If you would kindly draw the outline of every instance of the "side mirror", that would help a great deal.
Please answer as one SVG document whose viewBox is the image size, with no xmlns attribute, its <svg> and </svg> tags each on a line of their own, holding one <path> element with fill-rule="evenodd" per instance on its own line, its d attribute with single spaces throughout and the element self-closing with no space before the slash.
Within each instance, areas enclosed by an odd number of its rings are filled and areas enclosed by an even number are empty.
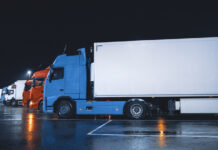
<svg viewBox="0 0 218 150">
<path fill-rule="evenodd" d="M 32 86 L 33 87 L 35 87 L 35 81 L 36 83 L 35 79 L 33 79 Z"/>
<path fill-rule="evenodd" d="M 50 84 L 52 80 L 51 78 L 51 75 L 49 75 L 49 80 Z"/>
<path fill-rule="evenodd" d="M 54 70 L 53 69 L 53 65 L 50 65 L 49 71 L 50 69 L 48 79 L 50 83 L 51 83 Z"/>
<path fill-rule="evenodd" d="M 53 65 L 52 63 L 49 67 L 50 71 L 52 69 L 53 71 Z"/>
</svg>

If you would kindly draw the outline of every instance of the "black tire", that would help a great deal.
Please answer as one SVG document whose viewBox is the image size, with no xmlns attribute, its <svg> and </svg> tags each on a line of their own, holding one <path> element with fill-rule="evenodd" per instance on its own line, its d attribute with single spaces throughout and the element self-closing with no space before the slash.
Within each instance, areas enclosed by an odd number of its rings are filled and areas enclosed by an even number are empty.
<svg viewBox="0 0 218 150">
<path fill-rule="evenodd" d="M 67 100 L 61 100 L 57 105 L 57 110 L 56 112 L 59 118 L 72 118 L 74 115 L 74 108 L 72 102 L 71 102 Z"/>
<path fill-rule="evenodd" d="M 132 101 L 127 103 L 125 108 L 124 111 L 125 116 L 129 118 L 130 119 L 137 120 L 141 120 L 146 118 L 147 116 L 148 118 L 148 110 L 146 105 L 145 102 L 139 101 Z"/>
<path fill-rule="evenodd" d="M 39 104 L 38 109 L 40 112 L 43 112 L 43 101 L 41 100 Z"/>
<path fill-rule="evenodd" d="M 17 105 L 17 101 L 14 99 L 12 99 L 11 104 L 11 106 L 16 107 Z"/>
<path fill-rule="evenodd" d="M 10 106 L 11 105 L 11 101 L 7 102 L 9 101 L 6 101 L 6 106 Z"/>
</svg>

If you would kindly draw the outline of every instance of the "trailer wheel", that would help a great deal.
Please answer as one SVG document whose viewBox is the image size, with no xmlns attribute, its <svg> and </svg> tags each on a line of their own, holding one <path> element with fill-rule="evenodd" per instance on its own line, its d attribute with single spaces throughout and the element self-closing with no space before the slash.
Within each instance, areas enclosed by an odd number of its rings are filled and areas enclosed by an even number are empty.
<svg viewBox="0 0 218 150">
<path fill-rule="evenodd" d="M 17 101 L 14 99 L 12 99 L 11 104 L 13 107 L 17 106 Z"/>
<path fill-rule="evenodd" d="M 128 118 L 136 120 L 145 119 L 146 117 L 147 112 L 148 108 L 147 110 L 145 103 L 144 105 L 144 102 L 138 101 L 132 101 L 128 103 L 127 104 L 125 108 L 125 112 L 124 113 Z"/>
<path fill-rule="evenodd" d="M 56 110 L 57 115 L 61 118 L 72 118 L 73 116 L 73 106 L 71 102 L 67 100 L 61 100 L 57 105 L 57 112 Z"/>
<path fill-rule="evenodd" d="M 43 112 L 43 101 L 41 100 L 38 106 L 38 110 L 41 112 Z"/>
</svg>

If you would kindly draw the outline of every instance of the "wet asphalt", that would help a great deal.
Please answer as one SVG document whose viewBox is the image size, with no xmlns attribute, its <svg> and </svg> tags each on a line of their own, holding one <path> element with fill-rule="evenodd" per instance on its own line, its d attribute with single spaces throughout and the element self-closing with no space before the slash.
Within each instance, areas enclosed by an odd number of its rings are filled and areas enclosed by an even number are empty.
<svg viewBox="0 0 218 150">
<path fill-rule="evenodd" d="M 135 121 L 133 120 L 117 119 L 108 120 L 103 118 L 101 119 L 86 118 L 70 119 L 59 119 L 54 115 L 48 115 L 35 111 L 29 110 L 25 108 L 19 107 L 14 108 L 0 105 L 0 150 L 18 150 L 22 149 L 35 150 L 39 149 L 46 150 L 115 150 L 143 150 L 148 149 L 185 150 L 189 149 L 204 150 L 218 150 L 218 117 L 210 116 L 200 116 L 167 118 L 158 118 L 151 120 Z"/>
</svg>

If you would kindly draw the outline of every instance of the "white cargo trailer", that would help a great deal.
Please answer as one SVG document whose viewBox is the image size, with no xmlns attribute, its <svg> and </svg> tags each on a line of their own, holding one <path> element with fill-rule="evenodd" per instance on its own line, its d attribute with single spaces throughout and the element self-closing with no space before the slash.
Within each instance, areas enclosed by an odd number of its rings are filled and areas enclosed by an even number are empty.
<svg viewBox="0 0 218 150">
<path fill-rule="evenodd" d="M 200 38 L 180 39 L 158 40 L 129 41 L 127 42 L 110 42 L 94 43 L 94 62 L 92 65 L 92 69 L 91 78 L 94 83 L 94 97 L 99 98 L 113 97 L 128 98 L 142 98 L 146 100 L 146 98 L 162 98 L 172 100 L 169 104 L 175 110 L 175 101 L 177 105 L 177 110 L 181 110 L 181 113 L 218 113 L 218 98 L 212 98 L 200 99 L 203 97 L 218 97 L 218 37 L 213 38 Z M 211 108 L 216 108 L 212 112 Z M 203 103 L 207 103 L 207 105 L 202 105 Z M 197 108 L 201 106 L 201 110 Z"/>
<path fill-rule="evenodd" d="M 197 39 L 187 39 L 165 40 L 151 40 L 141 41 L 119 42 L 97 43 L 95 44 L 94 69 L 94 89 L 95 97 L 154 97 L 179 97 L 202 96 L 218 96 L 218 38 L 201 38 Z"/>
<path fill-rule="evenodd" d="M 22 102 L 23 96 L 22 96 L 25 84 L 25 81 L 27 80 L 17 80 L 17 81 L 12 84 L 13 85 L 8 86 L 8 94 L 6 96 L 6 103 L 9 105 L 15 106 L 20 105 L 22 105 Z"/>
<path fill-rule="evenodd" d="M 22 105 L 23 93 L 25 85 L 26 80 L 19 80 L 15 82 L 13 86 L 14 86 L 14 91 L 15 89 L 14 95 L 15 93 L 15 98 L 12 100 L 11 105 L 13 106 Z"/>
</svg>

